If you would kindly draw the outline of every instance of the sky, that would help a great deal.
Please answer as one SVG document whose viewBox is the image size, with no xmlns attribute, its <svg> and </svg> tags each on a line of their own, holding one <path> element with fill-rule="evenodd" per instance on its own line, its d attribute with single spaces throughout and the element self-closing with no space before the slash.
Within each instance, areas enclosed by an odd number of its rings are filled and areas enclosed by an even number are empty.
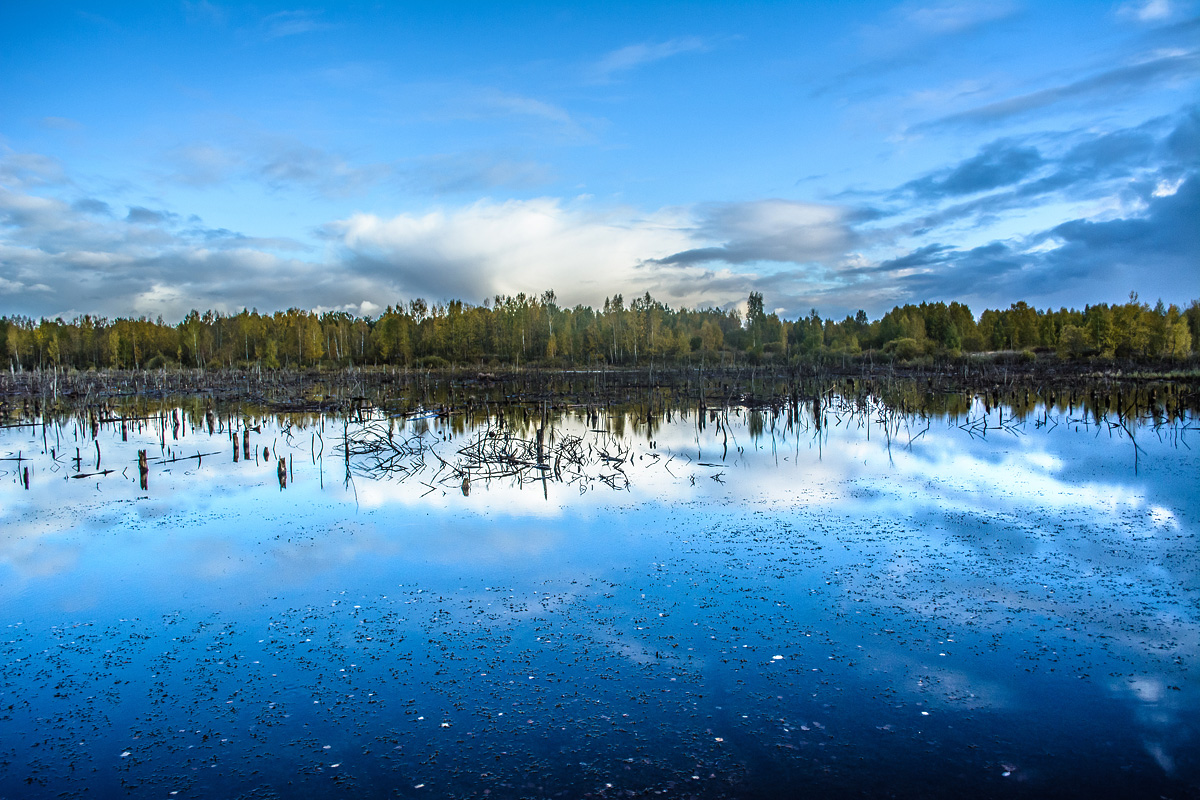
<svg viewBox="0 0 1200 800">
<path fill-rule="evenodd" d="M 555 293 L 558 304 L 601 306 L 606 297 L 650 295 L 674 308 L 737 307 L 755 290 L 781 316 L 882 314 L 897 304 L 959 300 L 977 313 L 1023 300 L 1039 308 L 1160 299 L 1183 306 L 1200 296 L 1200 0 L 819 2 L 246 4 L 160 0 L 142 3 L 0 3 L 0 316 L 183 316 L 190 310 L 339 310 L 371 316 L 415 298 L 481 304 L 500 295 Z"/>
</svg>

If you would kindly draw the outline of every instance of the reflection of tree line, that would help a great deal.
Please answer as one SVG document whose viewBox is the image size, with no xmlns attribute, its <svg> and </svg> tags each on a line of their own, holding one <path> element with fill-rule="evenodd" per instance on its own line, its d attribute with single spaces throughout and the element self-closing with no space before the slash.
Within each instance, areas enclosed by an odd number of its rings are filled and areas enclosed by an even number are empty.
<svg viewBox="0 0 1200 800">
<path fill-rule="evenodd" d="M 213 369 L 384 365 L 433 367 L 451 365 L 606 365 L 780 363 L 814 363 L 865 358 L 891 361 L 944 360 L 966 353 L 1049 350 L 1066 360 L 1093 357 L 1144 360 L 1179 359 L 1191 356 L 1200 345 L 1200 300 L 1183 309 L 1159 301 L 1153 308 L 1131 295 L 1128 304 L 1042 311 L 1019 301 L 1007 309 L 985 310 L 977 320 L 965 304 L 941 302 L 899 306 L 873 321 L 862 311 L 840 320 L 822 318 L 816 310 L 791 321 L 765 309 L 763 295 L 751 292 L 744 313 L 737 309 L 672 309 L 647 294 L 627 304 L 620 294 L 606 300 L 602 308 L 558 306 L 553 291 L 537 296 L 499 296 L 478 306 L 456 301 L 433 306 L 420 299 L 389 307 L 377 317 L 294 309 L 267 314 L 244 310 L 237 314 L 191 312 L 177 325 L 144 317 L 109 320 L 84 314 L 71 320 L 0 317 L 0 343 L 13 371 L 53 367 L 143 369 L 177 366 Z"/>
<path fill-rule="evenodd" d="M 974 437 L 1064 426 L 1125 436 L 1132 444 L 1136 469 L 1142 430 L 1179 445 L 1189 430 L 1195 430 L 1200 398 L 1193 384 L 1177 381 L 1076 380 L 1068 386 L 1037 384 L 1028 373 L 1003 382 L 966 384 L 944 373 L 919 380 L 908 378 L 798 376 L 786 371 L 744 370 L 676 386 L 635 383 L 648 373 L 521 373 L 516 381 L 468 382 L 446 375 L 418 379 L 329 408 L 282 410 L 243 401 L 218 404 L 206 395 L 163 400 L 141 396 L 49 403 L 36 396 L 0 406 L 2 428 L 33 427 L 53 461 L 72 464 L 75 478 L 112 474 L 101 468 L 100 431 L 112 428 L 122 440 L 151 431 L 161 451 L 151 464 L 147 450 L 139 450 L 138 469 L 144 491 L 150 467 L 221 456 L 186 444 L 190 430 L 230 437 L 233 458 L 276 466 L 281 490 L 288 485 L 295 453 L 308 450 L 315 465 L 333 457 L 344 462 L 347 483 L 356 475 L 418 479 L 432 490 L 454 487 L 469 495 L 472 481 L 506 480 L 518 483 L 563 483 L 584 490 L 600 482 L 616 489 L 629 488 L 633 438 L 647 441 L 651 451 L 637 456 L 638 467 L 662 462 L 669 472 L 673 455 L 653 452 L 659 430 L 674 424 L 694 425 L 698 435 L 710 430 L 722 463 L 696 464 L 715 468 L 744 451 L 743 432 L 752 444 L 807 435 L 821 441 L 840 426 L 885 438 L 888 446 L 910 447 L 939 419 Z M 28 458 L 17 454 L 17 473 L 29 487 Z M 83 455 L 79 443 L 91 440 L 95 447 L 94 467 Z M 543 381 L 530 387 L 531 376 Z"/>
<path fill-rule="evenodd" d="M 375 407 L 399 416 L 433 409 L 451 433 L 459 436 L 481 415 L 504 414 L 509 425 L 524 428 L 543 410 L 582 409 L 598 420 L 602 412 L 612 433 L 624 436 L 626 424 L 642 427 L 650 437 L 676 414 L 692 409 L 752 408 L 777 411 L 811 405 L 821 417 L 823 398 L 838 397 L 844 402 L 877 402 L 902 414 L 947 415 L 952 421 L 973 413 L 975 406 L 1016 418 L 1059 416 L 1097 421 L 1106 416 L 1159 423 L 1184 419 L 1200 410 L 1200 389 L 1194 376 L 1145 377 L 1135 374 L 1047 370 L 1002 363 L 965 364 L 954 367 L 856 368 L 760 366 L 594 370 L 526 369 L 486 374 L 473 370 L 409 370 L 391 369 L 320 372 L 227 371 L 203 374 L 193 371 L 0 373 L 0 424 L 35 419 L 89 419 L 155 417 L 163 408 L 181 409 L 194 425 L 212 427 L 214 408 L 257 413 L 287 412 L 289 419 L 314 421 L 358 414 Z"/>
</svg>

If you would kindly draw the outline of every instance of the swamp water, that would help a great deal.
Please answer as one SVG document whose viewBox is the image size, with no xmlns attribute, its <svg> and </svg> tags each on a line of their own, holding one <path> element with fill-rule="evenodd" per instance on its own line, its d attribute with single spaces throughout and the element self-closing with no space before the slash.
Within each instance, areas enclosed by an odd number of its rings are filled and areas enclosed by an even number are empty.
<svg viewBox="0 0 1200 800">
<path fill-rule="evenodd" d="M 840 797 L 1200 796 L 1200 520 L 1200 443 L 1193 418 L 1135 428 L 1050 409 L 1017 420 L 978 401 L 960 416 L 906 416 L 834 399 L 818 412 L 684 411 L 657 418 L 581 413 L 475 420 L 434 416 L 252 416 L 243 411 L 193 418 L 169 407 L 149 417 L 88 424 L 86 417 L 0 430 L 0 774 L 0 797 Z M 147 488 L 139 486 L 138 450 L 147 450 Z"/>
</svg>

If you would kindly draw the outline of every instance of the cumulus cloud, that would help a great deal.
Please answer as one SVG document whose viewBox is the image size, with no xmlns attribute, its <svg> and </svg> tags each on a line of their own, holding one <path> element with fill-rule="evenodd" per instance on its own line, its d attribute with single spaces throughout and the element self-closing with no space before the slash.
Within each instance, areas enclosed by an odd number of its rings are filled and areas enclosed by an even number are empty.
<svg viewBox="0 0 1200 800">
<path fill-rule="evenodd" d="M 404 295 L 482 300 L 495 294 L 535 293 L 554 287 L 564 303 L 593 303 L 607 295 L 647 285 L 647 278 L 637 274 L 644 259 L 665 255 L 689 241 L 679 219 L 668 212 L 641 218 L 628 209 L 600 211 L 550 198 L 523 201 L 481 201 L 456 209 L 383 218 L 373 214 L 356 214 L 328 228 L 339 237 L 356 270 L 387 283 Z"/>
<path fill-rule="evenodd" d="M 0 281 L 10 306 L 5 311 L 52 316 L 87 312 L 114 315 L 145 313 L 175 318 L 194 306 L 227 311 L 248 304 L 271 308 L 312 305 L 311 290 L 330 300 L 368 297 L 373 288 L 324 264 L 283 257 L 280 252 L 304 247 L 285 239 L 254 239 L 231 231 L 207 229 L 201 226 L 181 227 L 182 216 L 168 210 L 132 206 L 124 216 L 113 215 L 109 203 L 88 197 L 73 203 L 0 187 Z"/>
</svg>

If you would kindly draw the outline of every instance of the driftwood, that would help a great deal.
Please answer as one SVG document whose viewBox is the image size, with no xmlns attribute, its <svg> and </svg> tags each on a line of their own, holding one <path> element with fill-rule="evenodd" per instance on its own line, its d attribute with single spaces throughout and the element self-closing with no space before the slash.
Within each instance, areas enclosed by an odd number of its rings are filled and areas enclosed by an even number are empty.
<svg viewBox="0 0 1200 800">
<path fill-rule="evenodd" d="M 352 425 L 347 421 L 342 449 L 350 472 L 359 476 L 401 480 L 431 472 L 423 482 L 432 488 L 456 488 L 468 496 L 473 482 L 504 479 L 522 484 L 551 482 L 576 486 L 582 493 L 593 482 L 600 482 L 614 489 L 627 489 L 630 483 L 623 467 L 629 462 L 629 446 L 618 437 L 594 436 L 595 441 L 588 441 L 582 436 L 555 430 L 543 424 L 531 438 L 519 435 L 507 426 L 490 427 L 476 434 L 465 444 L 449 452 L 445 442 L 426 432 L 404 434 L 394 418 L 366 420 Z"/>
</svg>

